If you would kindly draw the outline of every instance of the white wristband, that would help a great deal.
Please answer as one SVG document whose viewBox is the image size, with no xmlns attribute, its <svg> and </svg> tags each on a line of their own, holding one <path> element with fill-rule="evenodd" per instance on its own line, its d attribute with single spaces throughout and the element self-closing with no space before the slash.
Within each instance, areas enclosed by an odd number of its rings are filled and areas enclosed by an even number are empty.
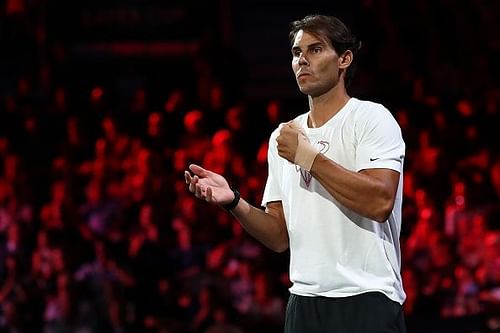
<svg viewBox="0 0 500 333">
<path fill-rule="evenodd" d="M 310 171 L 316 156 L 320 151 L 312 146 L 304 132 L 301 130 L 298 135 L 298 144 L 294 159 L 294 163 L 298 165 L 305 170 Z"/>
</svg>

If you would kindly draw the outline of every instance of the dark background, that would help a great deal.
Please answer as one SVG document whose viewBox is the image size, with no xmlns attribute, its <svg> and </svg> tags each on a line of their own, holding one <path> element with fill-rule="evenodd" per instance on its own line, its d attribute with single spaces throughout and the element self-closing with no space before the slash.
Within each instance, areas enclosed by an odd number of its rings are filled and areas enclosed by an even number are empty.
<svg viewBox="0 0 500 333">
<path fill-rule="evenodd" d="M 80 1 L 6 0 L 0 6 L 0 332 L 281 332 L 288 291 L 288 254 L 274 254 L 253 240 L 222 210 L 197 201 L 186 190 L 182 173 L 190 163 L 199 163 L 226 176 L 248 201 L 258 206 L 267 175 L 266 154 L 268 136 L 278 124 L 306 111 L 308 101 L 298 90 L 291 69 L 288 29 L 289 22 L 315 12 L 340 17 L 363 42 L 350 95 L 384 104 L 399 121 L 407 147 L 405 165 L 402 243 L 404 284 L 408 297 L 404 306 L 409 332 L 492 332 L 499 329 L 500 231 L 499 82 L 499 3 L 494 1 L 393 1 L 369 0 L 340 3 L 329 1 L 131 1 Z"/>
</svg>

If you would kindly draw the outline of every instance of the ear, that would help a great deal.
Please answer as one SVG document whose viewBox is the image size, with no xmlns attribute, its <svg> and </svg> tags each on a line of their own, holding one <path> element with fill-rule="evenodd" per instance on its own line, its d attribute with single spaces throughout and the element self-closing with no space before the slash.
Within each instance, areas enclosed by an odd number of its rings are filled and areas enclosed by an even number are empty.
<svg viewBox="0 0 500 333">
<path fill-rule="evenodd" d="M 349 67 L 353 60 L 353 55 L 352 51 L 348 50 L 347 49 L 339 58 L 339 68 L 341 69 L 345 69 Z"/>
</svg>

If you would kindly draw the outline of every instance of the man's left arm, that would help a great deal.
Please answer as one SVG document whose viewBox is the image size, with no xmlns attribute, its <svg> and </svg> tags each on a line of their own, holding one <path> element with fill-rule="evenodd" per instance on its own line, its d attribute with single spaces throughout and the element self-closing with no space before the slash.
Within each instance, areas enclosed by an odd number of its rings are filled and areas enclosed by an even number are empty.
<svg viewBox="0 0 500 333">
<path fill-rule="evenodd" d="M 347 208 L 362 216 L 369 218 L 381 223 L 385 222 L 388 218 L 393 208 L 400 177 L 399 172 L 389 169 L 382 168 L 366 169 L 357 172 L 348 170 L 337 163 L 329 159 L 322 154 L 317 154 L 310 172 L 314 177 L 336 200 Z"/>
<path fill-rule="evenodd" d="M 358 138 L 356 152 L 355 170 L 349 170 L 322 154 L 314 147 L 310 143 L 303 130 L 296 124 L 291 122 L 282 128 L 280 135 L 277 139 L 279 155 L 309 171 L 318 182 L 341 204 L 360 215 L 382 223 L 387 220 L 393 209 L 403 165 L 404 151 L 404 144 L 398 124 L 388 111 L 384 110 L 358 127 Z"/>
</svg>

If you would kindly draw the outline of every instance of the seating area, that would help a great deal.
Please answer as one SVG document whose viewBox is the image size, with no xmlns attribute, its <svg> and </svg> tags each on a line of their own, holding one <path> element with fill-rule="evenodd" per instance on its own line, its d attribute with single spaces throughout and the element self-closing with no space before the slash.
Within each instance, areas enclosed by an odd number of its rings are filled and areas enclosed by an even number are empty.
<svg viewBox="0 0 500 333">
<path fill-rule="evenodd" d="M 200 43 L 192 49 L 177 49 L 169 43 L 151 56 L 123 54 L 103 55 L 97 48 L 83 50 L 51 39 L 43 19 L 43 3 L 9 0 L 0 12 L 0 39 L 5 59 L 0 65 L 0 167 L 0 332 L 208 332 L 280 332 L 288 294 L 288 254 L 275 254 L 251 238 L 227 212 L 195 199 L 186 188 L 183 173 L 191 162 L 225 175 L 247 201 L 259 206 L 267 174 L 266 152 L 271 130 L 305 110 L 307 100 L 297 90 L 290 93 L 296 97 L 260 98 L 246 95 L 241 73 L 241 61 L 223 61 L 212 56 L 218 48 Z M 425 2 L 417 2 L 412 23 L 395 14 L 396 9 L 373 5 L 378 1 L 363 1 L 359 6 L 370 20 L 361 28 L 368 40 L 352 89 L 354 96 L 383 103 L 394 115 L 402 129 L 407 148 L 405 162 L 402 243 L 403 276 L 407 299 L 404 308 L 409 332 L 492 332 L 500 327 L 500 153 L 500 87 L 493 74 L 498 68 L 498 30 L 489 7 L 459 8 L 437 20 L 438 10 Z M 454 14 L 454 36 L 448 34 L 448 17 Z M 430 21 L 425 25 L 414 25 L 425 16 Z M 170 47 L 185 55 L 172 56 Z M 432 6 L 447 6 L 443 0 Z M 237 50 L 226 55 L 237 58 Z"/>
</svg>

